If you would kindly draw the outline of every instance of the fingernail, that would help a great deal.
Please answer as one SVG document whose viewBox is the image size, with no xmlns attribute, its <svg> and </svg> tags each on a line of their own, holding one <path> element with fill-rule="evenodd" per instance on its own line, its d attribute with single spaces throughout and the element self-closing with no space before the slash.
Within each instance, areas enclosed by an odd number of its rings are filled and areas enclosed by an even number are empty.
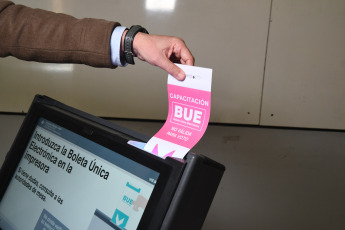
<svg viewBox="0 0 345 230">
<path fill-rule="evenodd" d="M 184 81 L 185 75 L 183 73 L 179 73 L 178 75 L 178 79 L 182 81 L 183 79 Z"/>
</svg>

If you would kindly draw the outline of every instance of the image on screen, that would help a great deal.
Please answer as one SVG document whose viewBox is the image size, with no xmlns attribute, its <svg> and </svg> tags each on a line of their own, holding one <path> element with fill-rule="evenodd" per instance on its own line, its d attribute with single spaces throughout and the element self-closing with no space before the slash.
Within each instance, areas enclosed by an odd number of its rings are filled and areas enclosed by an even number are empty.
<svg viewBox="0 0 345 230">
<path fill-rule="evenodd" d="M 48 120 L 40 118 L 26 147 L 25 151 L 0 205 L 0 229 L 6 230 L 47 229 L 85 229 L 89 230 L 110 229 L 125 229 L 129 230 L 137 228 L 159 176 L 159 173 L 75 133 Z"/>
</svg>

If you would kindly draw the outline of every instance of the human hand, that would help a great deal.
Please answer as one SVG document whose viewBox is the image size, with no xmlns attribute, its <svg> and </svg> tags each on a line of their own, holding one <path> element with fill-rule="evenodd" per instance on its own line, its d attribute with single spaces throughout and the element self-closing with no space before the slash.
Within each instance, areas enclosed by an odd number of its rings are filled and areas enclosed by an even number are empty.
<svg viewBox="0 0 345 230">
<path fill-rule="evenodd" d="M 145 61 L 153 65 L 161 68 L 177 79 L 180 80 L 184 80 L 186 76 L 183 70 L 174 64 L 172 63 L 178 63 L 188 65 L 194 65 L 194 58 L 183 40 L 177 37 L 158 35 L 153 35 L 142 33 L 138 33 L 135 37 L 133 43 L 133 49 L 134 53 L 140 60 Z"/>
</svg>

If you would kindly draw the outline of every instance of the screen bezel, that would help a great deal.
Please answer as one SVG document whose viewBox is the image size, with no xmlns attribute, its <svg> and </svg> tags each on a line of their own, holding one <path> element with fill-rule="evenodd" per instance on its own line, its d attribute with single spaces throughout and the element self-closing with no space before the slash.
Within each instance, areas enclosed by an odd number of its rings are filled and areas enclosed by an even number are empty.
<svg viewBox="0 0 345 230">
<path fill-rule="evenodd" d="M 0 179 L 2 182 L 0 186 L 0 203 L 7 188 L 24 153 L 25 149 L 40 118 L 46 119 L 58 125 L 114 151 L 151 169 L 159 173 L 159 177 L 139 224 L 137 229 L 159 229 L 162 222 L 167 211 L 185 166 L 185 162 L 181 160 L 177 160 L 169 158 L 163 159 L 136 148 L 127 144 L 128 140 L 144 141 L 132 132 L 99 118 L 85 113 L 65 105 L 47 97 L 38 95 L 36 96 L 7 156 L 2 166 L 0 173 Z"/>
</svg>

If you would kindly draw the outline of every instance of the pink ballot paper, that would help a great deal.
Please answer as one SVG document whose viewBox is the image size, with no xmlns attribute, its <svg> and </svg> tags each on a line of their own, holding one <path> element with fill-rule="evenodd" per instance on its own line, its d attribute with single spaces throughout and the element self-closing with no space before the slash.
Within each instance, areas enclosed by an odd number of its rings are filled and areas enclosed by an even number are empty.
<svg viewBox="0 0 345 230">
<path fill-rule="evenodd" d="M 169 111 L 167 119 L 163 126 L 148 142 L 144 147 L 145 150 L 162 158 L 169 156 L 182 159 L 187 153 L 201 138 L 205 132 L 208 125 L 210 115 L 211 103 L 211 93 L 212 69 L 183 65 L 177 65 L 184 70 L 187 75 L 185 81 L 179 81 L 170 75 L 168 77 L 168 85 Z"/>
</svg>

